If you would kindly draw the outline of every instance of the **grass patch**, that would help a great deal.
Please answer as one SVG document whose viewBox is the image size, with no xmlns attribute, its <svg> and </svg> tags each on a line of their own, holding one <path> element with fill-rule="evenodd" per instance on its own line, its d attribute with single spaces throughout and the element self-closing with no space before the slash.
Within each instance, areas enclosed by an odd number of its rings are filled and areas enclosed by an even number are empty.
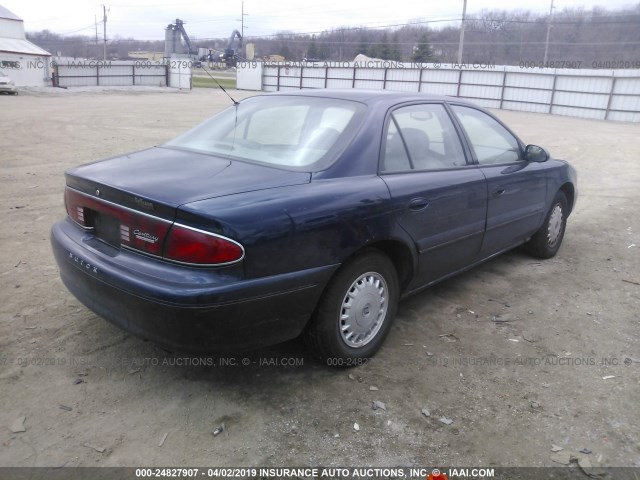
<svg viewBox="0 0 640 480">
<path fill-rule="evenodd" d="M 196 76 L 192 76 L 192 88 L 218 88 L 218 86 L 212 78 L 208 77 Z M 236 78 L 219 78 L 215 78 L 221 86 L 226 89 L 236 89 Z"/>
</svg>

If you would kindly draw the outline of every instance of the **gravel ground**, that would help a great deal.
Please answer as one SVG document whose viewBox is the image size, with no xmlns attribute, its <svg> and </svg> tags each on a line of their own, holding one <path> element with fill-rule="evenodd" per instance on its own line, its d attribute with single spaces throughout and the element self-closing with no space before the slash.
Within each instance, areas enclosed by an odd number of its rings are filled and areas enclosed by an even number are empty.
<svg viewBox="0 0 640 480">
<path fill-rule="evenodd" d="M 244 356 L 202 359 L 173 354 L 127 334 L 94 315 L 68 293 L 59 279 L 48 241 L 50 225 L 63 216 L 63 170 L 88 161 L 157 144 L 172 137 L 229 104 L 223 93 L 210 89 L 187 92 L 138 88 L 23 91 L 19 96 L 0 96 L 1 234 L 0 271 L 0 466 L 188 466 L 377 465 L 554 466 L 552 444 L 563 448 L 564 453 L 589 448 L 592 465 L 640 467 L 640 360 L 638 312 L 640 308 L 640 168 L 637 151 L 640 126 L 515 112 L 496 112 L 528 142 L 547 146 L 554 156 L 570 160 L 579 172 L 579 198 L 558 257 L 540 263 L 516 250 L 404 301 L 385 345 L 373 361 L 352 370 L 335 370 L 311 360 L 298 341 Z M 373 401 L 384 402 L 385 409 L 372 410 Z M 225 431 L 214 437 L 214 429 L 224 423 Z M 442 416 L 453 420 L 448 426 L 440 421 Z"/>
</svg>

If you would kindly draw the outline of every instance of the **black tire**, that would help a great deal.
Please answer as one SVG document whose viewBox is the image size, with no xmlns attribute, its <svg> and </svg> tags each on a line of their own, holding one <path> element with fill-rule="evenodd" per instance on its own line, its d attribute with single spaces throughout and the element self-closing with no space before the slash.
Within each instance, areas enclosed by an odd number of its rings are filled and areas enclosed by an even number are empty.
<svg viewBox="0 0 640 480">
<path fill-rule="evenodd" d="M 389 258 L 377 250 L 371 249 L 358 255 L 341 267 L 330 281 L 304 334 L 306 344 L 317 356 L 325 360 L 329 366 L 344 367 L 360 365 L 377 352 L 389 331 L 396 314 L 399 296 L 399 286 L 397 272 Z M 349 318 L 348 312 L 356 312 Z M 349 307 L 350 302 L 354 307 Z"/>
<path fill-rule="evenodd" d="M 538 258 L 545 259 L 551 258 L 555 256 L 561 245 L 565 233 L 567 218 L 569 213 L 567 200 L 565 195 L 562 191 L 558 191 L 542 226 L 525 245 L 526 250 L 532 255 Z"/>
</svg>

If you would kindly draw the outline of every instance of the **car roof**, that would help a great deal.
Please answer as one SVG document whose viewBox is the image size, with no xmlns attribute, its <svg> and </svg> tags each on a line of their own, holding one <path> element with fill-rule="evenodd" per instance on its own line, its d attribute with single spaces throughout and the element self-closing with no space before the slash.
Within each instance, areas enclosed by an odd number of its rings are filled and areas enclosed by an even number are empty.
<svg viewBox="0 0 640 480">
<path fill-rule="evenodd" d="M 458 98 L 447 96 L 422 93 L 392 91 L 388 90 L 371 90 L 349 89 L 303 89 L 268 93 L 265 95 L 284 96 L 298 96 L 328 98 L 356 101 L 367 104 L 372 104 L 385 103 L 391 105 L 408 102 L 422 102 L 426 101 L 447 102 L 453 102 L 472 105 L 472 102 L 467 102 Z"/>
</svg>

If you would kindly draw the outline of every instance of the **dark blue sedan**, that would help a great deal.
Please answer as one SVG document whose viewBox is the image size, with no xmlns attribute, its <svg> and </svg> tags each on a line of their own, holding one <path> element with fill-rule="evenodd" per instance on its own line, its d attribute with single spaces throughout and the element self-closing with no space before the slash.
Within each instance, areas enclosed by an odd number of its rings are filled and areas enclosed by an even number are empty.
<svg viewBox="0 0 640 480">
<path fill-rule="evenodd" d="M 262 95 L 241 101 L 165 145 L 77 167 L 66 172 L 65 200 L 68 217 L 53 226 L 51 240 L 63 282 L 78 299 L 103 318 L 132 333 L 173 349 L 204 352 L 241 351 L 274 344 L 303 335 L 318 357 L 351 360 L 371 357 L 380 347 L 390 328 L 400 299 L 522 244 L 532 254 L 543 259 L 554 256 L 561 245 L 568 217 L 576 201 L 576 172 L 567 162 L 551 159 L 542 147 L 527 145 L 489 112 L 456 98 L 384 92 L 318 90 Z"/>
</svg>

